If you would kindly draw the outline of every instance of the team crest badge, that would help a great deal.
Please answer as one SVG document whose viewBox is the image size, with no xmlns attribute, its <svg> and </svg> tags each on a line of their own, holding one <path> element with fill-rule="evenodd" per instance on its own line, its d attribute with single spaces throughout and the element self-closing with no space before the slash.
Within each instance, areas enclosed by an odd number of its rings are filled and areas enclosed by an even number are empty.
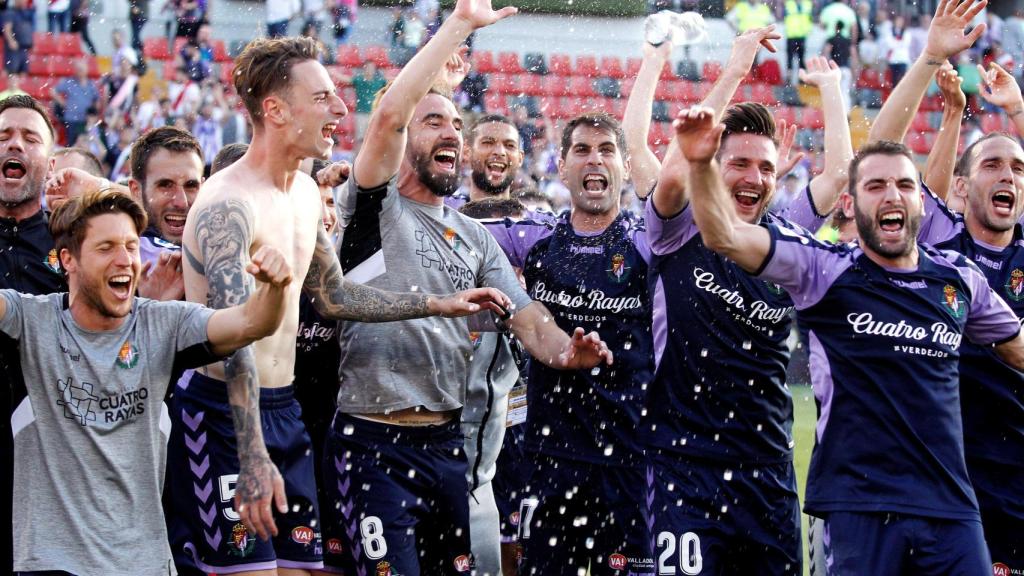
<svg viewBox="0 0 1024 576">
<path fill-rule="evenodd" d="M 46 259 L 44 262 L 45 265 L 55 273 L 60 273 L 60 266 L 58 256 L 56 249 L 51 249 L 47 255 Z"/>
<path fill-rule="evenodd" d="M 772 282 L 765 281 L 764 283 L 767 288 L 769 292 L 777 296 L 784 294 L 784 289 L 780 286 Z"/>
<path fill-rule="evenodd" d="M 139 356 L 138 350 L 132 345 L 130 341 L 126 340 L 120 349 L 116 361 L 116 365 L 121 368 L 126 369 L 132 368 L 137 364 Z"/>
<path fill-rule="evenodd" d="M 944 296 L 943 304 L 952 315 L 956 318 L 962 317 L 965 311 L 966 306 L 963 300 L 959 298 L 956 288 L 950 285 L 946 285 L 943 290 Z"/>
<path fill-rule="evenodd" d="M 610 268 L 606 270 L 608 276 L 613 282 L 620 283 L 627 281 L 630 275 L 631 269 L 627 264 L 625 257 L 621 254 L 617 253 L 612 256 Z"/>
<path fill-rule="evenodd" d="M 471 344 L 473 351 L 479 348 L 481 342 L 481 338 L 482 334 L 479 332 L 475 332 L 471 331 L 469 334 Z"/>
<path fill-rule="evenodd" d="M 1005 286 L 1004 287 L 1007 297 L 1014 301 L 1021 301 L 1024 297 L 1024 271 L 1018 268 L 1012 270 Z"/>
<path fill-rule="evenodd" d="M 382 560 L 376 564 L 376 576 L 393 576 L 390 563 L 386 560 Z"/>
<path fill-rule="evenodd" d="M 250 554 L 254 549 L 257 540 L 250 534 L 243 523 L 238 523 L 233 527 L 230 542 L 230 554 L 240 557 L 244 557 Z"/>
<path fill-rule="evenodd" d="M 447 228 L 444 233 L 444 237 L 451 247 L 453 251 L 457 251 L 462 246 L 462 242 L 459 236 L 453 228 Z"/>
</svg>

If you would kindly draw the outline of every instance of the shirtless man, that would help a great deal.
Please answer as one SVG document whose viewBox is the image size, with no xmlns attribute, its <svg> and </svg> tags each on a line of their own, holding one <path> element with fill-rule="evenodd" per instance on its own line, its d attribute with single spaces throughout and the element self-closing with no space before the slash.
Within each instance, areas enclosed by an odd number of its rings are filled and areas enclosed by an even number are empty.
<svg viewBox="0 0 1024 576">
<path fill-rule="evenodd" d="M 303 158 L 329 158 L 333 142 L 330 137 L 347 111 L 324 67 L 318 61 L 318 46 L 308 38 L 256 40 L 236 60 L 235 88 L 242 96 L 254 126 L 253 141 L 242 159 L 211 177 L 188 217 L 183 235 L 186 297 L 218 309 L 247 299 L 253 288 L 242 273 L 253 251 L 271 245 L 287 255 L 297 277 L 306 277 L 303 287 L 289 287 L 284 320 L 276 333 L 224 361 L 185 376 L 179 383 L 172 409 L 175 425 L 169 445 L 171 507 L 178 517 L 171 520 L 171 543 L 180 571 L 261 574 L 301 574 L 323 566 L 310 439 L 302 424 L 292 388 L 300 293 L 305 291 L 324 317 L 368 322 L 415 318 L 431 315 L 458 316 L 508 306 L 506 297 L 495 289 L 472 289 L 444 299 L 420 293 L 388 293 L 347 282 L 321 221 L 320 193 L 313 179 L 298 171 Z M 273 499 L 280 515 L 275 519 L 270 506 Z"/>
</svg>

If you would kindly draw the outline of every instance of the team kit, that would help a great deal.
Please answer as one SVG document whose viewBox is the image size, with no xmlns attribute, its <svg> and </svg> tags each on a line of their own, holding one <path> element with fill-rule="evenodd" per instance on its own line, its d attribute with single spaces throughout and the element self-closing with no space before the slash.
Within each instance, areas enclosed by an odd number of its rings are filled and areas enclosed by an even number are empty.
<svg viewBox="0 0 1024 576">
<path fill-rule="evenodd" d="M 802 62 L 801 82 L 820 92 L 824 119 L 823 169 L 787 205 L 773 204 L 777 181 L 800 159 L 790 149 L 795 128 L 777 124 L 769 108 L 733 98 L 761 50 L 773 51 L 781 35 L 771 26 L 743 32 L 706 99 L 674 117 L 671 141 L 656 154 L 648 145 L 653 98 L 672 43 L 643 45 L 643 61 L 622 120 L 595 110 L 565 121 L 558 146 L 558 174 L 570 197 L 561 214 L 517 191 L 514 178 L 525 160 L 516 123 L 497 113 L 464 118 L 451 96 L 469 69 L 462 46 L 468 35 L 517 13 L 484 0 L 459 0 L 436 33 L 379 93 L 353 163 L 330 163 L 334 131 L 348 112 L 311 39 L 254 39 L 235 61 L 234 85 L 252 121 L 252 142 L 220 153 L 204 181 L 202 151 L 191 133 L 172 127 L 152 129 L 133 143 L 129 183 L 113 184 L 74 161 L 75 149 L 54 152 L 54 129 L 43 106 L 27 95 L 0 100 L 0 264 L 6 270 L 0 308 L 11 419 L 4 500 L 14 528 L 3 559 L 19 575 L 253 574 L 434 575 L 779 575 L 1024 574 L 1024 231 L 1024 150 L 1013 134 L 989 133 L 957 153 L 964 98 L 950 61 L 974 44 L 985 26 L 969 26 L 986 1 L 939 0 L 922 55 L 893 89 L 859 150 L 853 150 L 839 67 L 820 56 Z M 794 337 L 806 348 L 818 417 L 804 499 L 798 498 L 788 366 Z M 945 101 L 944 131 L 924 165 L 902 144 L 918 106 L 934 81 Z M 980 70 L 984 99 L 1024 130 L 1024 96 L 1012 75 L 994 64 Z M 802 511 L 812 518 L 809 534 L 801 532 Z"/>
</svg>

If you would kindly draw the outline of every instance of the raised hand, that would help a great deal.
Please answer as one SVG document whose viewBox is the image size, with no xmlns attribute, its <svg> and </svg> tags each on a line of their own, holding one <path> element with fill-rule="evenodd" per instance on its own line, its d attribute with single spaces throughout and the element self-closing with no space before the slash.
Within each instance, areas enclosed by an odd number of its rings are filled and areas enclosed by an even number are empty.
<svg viewBox="0 0 1024 576">
<path fill-rule="evenodd" d="M 492 4 L 491 0 L 458 0 L 452 13 L 452 17 L 458 18 L 464 21 L 474 29 L 483 28 L 518 12 L 518 8 L 509 6 L 496 11 L 492 9 Z"/>
<path fill-rule="evenodd" d="M 1021 89 L 1012 75 L 993 61 L 987 71 L 980 65 L 978 65 L 983 88 L 980 93 L 985 100 L 1003 109 L 1008 114 L 1021 110 L 1024 105 Z"/>
<path fill-rule="evenodd" d="M 64 168 L 54 173 L 47 178 L 44 184 L 44 193 L 46 197 L 48 206 L 52 211 L 68 200 L 92 190 L 97 190 L 105 184 L 104 180 L 78 168 Z"/>
<path fill-rule="evenodd" d="M 752 68 L 758 51 L 762 47 L 773 53 L 777 51 L 773 41 L 781 39 L 781 35 L 776 31 L 774 24 L 766 27 L 751 29 L 739 35 L 735 38 L 730 56 L 726 68 L 735 71 L 744 77 Z"/>
<path fill-rule="evenodd" d="M 936 80 L 937 85 L 947 108 L 953 108 L 961 110 L 965 108 L 967 103 L 966 96 L 961 88 L 963 78 L 958 76 L 956 69 L 948 62 L 944 62 L 937 73 Z M 983 81 L 985 76 L 981 75 Z M 1018 98 L 1020 93 L 1018 88 Z"/>
<path fill-rule="evenodd" d="M 292 282 L 292 270 L 286 258 L 280 250 L 271 246 L 262 246 L 252 257 L 246 271 L 253 276 L 260 282 L 267 283 L 279 288 L 285 287 Z"/>
<path fill-rule="evenodd" d="M 691 163 L 706 163 L 711 161 L 718 152 L 722 133 L 725 127 L 721 123 L 716 123 L 714 110 L 708 107 L 696 106 L 689 109 L 681 111 L 673 122 L 676 142 L 684 157 Z"/>
<path fill-rule="evenodd" d="M 171 301 L 184 299 L 185 292 L 180 252 L 162 251 L 155 265 L 151 262 L 146 262 L 143 266 L 138 288 L 138 296 L 163 301 Z"/>
<path fill-rule="evenodd" d="M 841 71 L 835 62 L 820 56 L 815 56 L 807 59 L 805 68 L 799 70 L 799 78 L 803 83 L 820 88 L 827 85 L 834 84 L 838 85 L 841 81 Z"/>
<path fill-rule="evenodd" d="M 316 181 L 321 186 L 326 186 L 335 187 L 340 186 L 347 181 L 351 173 L 351 165 L 345 161 L 333 163 L 319 171 L 316 175 Z"/>
<path fill-rule="evenodd" d="M 928 31 L 926 47 L 924 53 L 929 59 L 933 58 L 939 61 L 946 60 L 971 47 L 984 33 L 986 29 L 986 23 L 980 24 L 965 35 L 965 31 L 974 18 L 987 4 L 987 0 L 964 0 L 960 2 L 956 0 L 940 0 Z"/>
<path fill-rule="evenodd" d="M 644 60 L 658 59 L 662 61 L 667 61 L 671 56 L 673 46 L 670 41 L 663 42 L 657 46 L 655 46 L 645 41 L 644 40 L 642 48 L 642 55 Z"/>
<path fill-rule="evenodd" d="M 580 369 L 593 368 L 603 361 L 608 365 L 612 365 L 614 358 L 612 353 L 596 332 L 585 334 L 583 328 L 577 327 L 573 332 L 565 349 L 559 356 L 564 369 Z"/>
<path fill-rule="evenodd" d="M 448 59 L 442 71 L 440 81 L 453 91 L 458 87 L 469 73 L 471 66 L 468 55 L 469 47 L 464 45 Z"/>
<path fill-rule="evenodd" d="M 805 157 L 805 153 L 801 151 L 794 153 L 793 148 L 798 127 L 794 124 L 789 124 L 784 120 L 780 120 L 777 126 L 777 135 L 780 135 L 779 140 L 778 151 L 779 165 L 777 166 L 776 177 L 779 181 L 787 174 Z"/>
<path fill-rule="evenodd" d="M 511 300 L 501 291 L 493 288 L 474 288 L 441 298 L 431 298 L 428 303 L 429 311 L 434 315 L 445 317 L 459 317 L 471 315 L 484 310 L 490 310 L 503 319 L 510 317 L 512 306 Z"/>
</svg>

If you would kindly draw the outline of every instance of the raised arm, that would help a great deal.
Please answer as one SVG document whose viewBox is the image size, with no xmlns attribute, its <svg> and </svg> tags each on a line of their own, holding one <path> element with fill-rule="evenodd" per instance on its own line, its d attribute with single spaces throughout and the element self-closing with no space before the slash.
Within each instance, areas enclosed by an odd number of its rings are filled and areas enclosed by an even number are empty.
<svg viewBox="0 0 1024 576">
<path fill-rule="evenodd" d="M 993 62 L 987 71 L 978 65 L 979 70 L 984 88 L 980 92 L 985 100 L 1001 108 L 1014 124 L 1019 134 L 1024 134 L 1024 100 L 1019 86 L 1013 76 L 1000 66 Z"/>
<path fill-rule="evenodd" d="M 714 111 L 705 107 L 696 107 L 680 113 L 674 123 L 678 147 L 690 164 L 688 188 L 691 192 L 693 216 L 706 246 L 732 260 L 749 272 L 753 273 L 760 269 L 770 249 L 770 237 L 768 231 L 762 227 L 744 222 L 736 215 L 732 200 L 722 180 L 716 155 L 718 151 L 724 126 L 716 122 Z"/>
<path fill-rule="evenodd" d="M 303 288 L 319 314 L 333 320 L 350 320 L 362 322 L 384 322 L 433 316 L 456 317 L 471 315 L 486 309 L 504 316 L 511 305 L 507 296 L 500 291 L 492 288 L 475 288 L 444 297 L 412 292 L 404 293 L 388 292 L 351 282 L 344 278 L 338 258 L 323 226 L 319 224 L 316 246 Z"/>
<path fill-rule="evenodd" d="M 943 64 L 936 78 L 944 103 L 943 116 L 940 130 L 927 159 L 924 175 L 924 184 L 937 196 L 945 202 L 952 187 L 962 120 L 966 104 L 966 97 L 961 88 L 962 79 L 957 74 L 956 70 L 948 62 Z M 1016 86 L 1016 81 L 1011 80 Z"/>
<path fill-rule="evenodd" d="M 965 0 L 959 3 L 954 0 L 940 0 L 929 29 L 925 49 L 887 99 L 875 120 L 869 134 L 869 143 L 881 140 L 902 141 L 918 108 L 930 82 L 943 62 L 970 47 L 985 32 L 986 24 L 982 23 L 965 35 L 964 31 L 972 20 L 987 4 L 986 0 Z"/>
<path fill-rule="evenodd" d="M 264 539 L 278 533 L 271 510 L 271 502 L 276 501 L 280 513 L 287 513 L 283 480 L 269 456 L 263 440 L 259 408 L 259 385 L 257 368 L 252 348 L 246 345 L 224 361 L 224 372 L 235 431 L 240 468 L 236 487 L 235 506 L 244 524 Z M 194 210 L 190 217 L 195 219 L 194 240 L 200 251 L 201 261 L 185 246 L 186 259 L 195 270 L 206 277 L 208 285 L 207 303 L 211 308 L 220 309 L 243 305 L 253 292 L 253 279 L 246 272 L 250 259 L 249 252 L 253 241 L 254 217 L 250 207 L 239 200 L 229 199 Z"/>
<path fill-rule="evenodd" d="M 558 326 L 545 306 L 535 300 L 508 320 L 508 325 L 512 332 L 533 358 L 552 368 L 565 370 L 593 368 L 603 361 L 610 366 L 613 362 L 613 354 L 595 331 L 585 335 L 583 328 L 576 328 L 571 336 L 567 334 Z"/>
<path fill-rule="evenodd" d="M 658 177 L 661 164 L 648 145 L 649 130 L 652 116 L 654 98 L 661 71 L 669 58 L 672 46 L 671 42 L 665 42 L 656 47 L 645 42 L 643 46 L 643 59 L 632 90 L 627 101 L 622 124 L 631 166 L 631 177 L 638 196 L 642 198 L 649 194 Z"/>
<path fill-rule="evenodd" d="M 831 213 L 841 192 L 846 188 L 848 181 L 848 168 L 854 155 L 844 99 L 841 87 L 841 72 L 835 62 L 830 61 L 820 56 L 810 58 L 805 69 L 799 71 L 800 80 L 808 84 L 819 88 L 824 114 L 824 141 L 825 163 L 823 172 L 810 181 L 810 190 L 816 212 L 823 215 Z"/>
<path fill-rule="evenodd" d="M 444 22 L 437 32 L 417 53 L 402 70 L 392 85 L 383 96 L 371 116 L 363 144 L 354 166 L 356 180 L 363 188 L 372 188 L 382 185 L 398 172 L 404 156 L 408 126 L 417 104 L 440 78 L 445 65 L 457 52 L 459 47 L 472 32 L 517 12 L 513 6 L 496 11 L 492 9 L 490 0 L 458 0 L 454 11 Z"/>
</svg>

